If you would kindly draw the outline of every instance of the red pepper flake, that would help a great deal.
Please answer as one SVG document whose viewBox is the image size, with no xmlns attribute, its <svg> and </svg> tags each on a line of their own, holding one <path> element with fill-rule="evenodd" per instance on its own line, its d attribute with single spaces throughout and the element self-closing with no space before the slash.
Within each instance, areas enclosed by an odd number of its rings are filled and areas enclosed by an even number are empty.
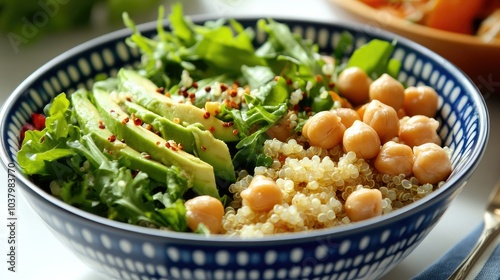
<svg viewBox="0 0 500 280">
<path fill-rule="evenodd" d="M 193 82 L 192 85 L 193 88 L 198 89 L 198 85 L 197 82 Z"/>
<path fill-rule="evenodd" d="M 128 118 L 130 117 L 125 117 L 122 121 L 121 123 L 124 124 L 128 123 L 130 119 Z"/>
<path fill-rule="evenodd" d="M 168 141 L 165 143 L 165 147 L 170 148 L 171 148 L 171 145 L 169 141 Z"/>
<path fill-rule="evenodd" d="M 209 131 L 213 133 L 215 130 L 215 129 L 212 125 L 209 129 Z"/>
<path fill-rule="evenodd" d="M 287 85 L 292 85 L 293 83 L 292 79 L 288 78 L 286 80 Z"/>
<path fill-rule="evenodd" d="M 330 88 L 334 88 L 335 86 L 335 84 L 332 80 L 330 83 L 329 81 L 329 86 Z"/>
<path fill-rule="evenodd" d="M 119 140 L 123 143 L 127 143 L 125 141 L 125 139 L 124 139 Z"/>
<path fill-rule="evenodd" d="M 146 124 L 145 127 L 147 130 L 151 131 L 152 130 L 152 126 L 150 124 Z"/>
<path fill-rule="evenodd" d="M 164 87 L 160 87 L 156 89 L 156 93 L 157 92 L 161 94 L 163 94 L 165 92 L 165 88 Z"/>
<path fill-rule="evenodd" d="M 151 156 L 148 154 L 144 152 L 140 154 L 142 155 L 141 156 L 146 159 L 151 159 Z"/>
<path fill-rule="evenodd" d="M 115 111 L 116 110 L 112 109 L 111 108 L 110 113 L 114 113 Z"/>
<path fill-rule="evenodd" d="M 183 150 L 184 147 L 183 147 L 182 143 L 179 143 L 177 146 L 179 150 Z"/>
<path fill-rule="evenodd" d="M 131 97 L 128 97 L 128 95 L 125 99 L 130 102 L 132 101 Z"/>
<path fill-rule="evenodd" d="M 160 141 L 157 141 L 156 144 L 158 146 L 161 144 Z"/>
<path fill-rule="evenodd" d="M 232 122 L 223 122 L 222 125 L 224 127 L 230 127 L 234 125 L 234 123 Z"/>
<path fill-rule="evenodd" d="M 211 91 L 211 87 L 210 86 L 206 86 L 204 89 L 207 93 Z"/>
<path fill-rule="evenodd" d="M 318 75 L 315 76 L 316 83 L 317 82 L 319 82 L 317 83 L 322 82 L 323 78 L 322 76 L 318 74 Z"/>
<path fill-rule="evenodd" d="M 190 93 L 189 96 L 190 99 L 194 100 L 196 96 L 196 94 L 194 93 Z"/>
<path fill-rule="evenodd" d="M 116 136 L 114 135 L 112 135 L 108 137 L 108 141 L 113 142 L 115 142 L 116 138 Z"/>
<path fill-rule="evenodd" d="M 171 94 L 169 92 L 165 92 L 165 94 L 164 95 L 168 97 L 171 97 Z"/>
<path fill-rule="evenodd" d="M 206 111 L 203 116 L 204 119 L 208 119 L 210 116 L 210 112 Z"/>
<path fill-rule="evenodd" d="M 105 129 L 105 126 L 102 120 L 101 120 L 97 123 L 99 123 L 99 126 L 97 126 L 101 129 Z"/>
<path fill-rule="evenodd" d="M 229 94 L 232 98 L 233 96 L 233 98 L 237 96 L 237 89 L 232 89 Z"/>
<path fill-rule="evenodd" d="M 45 139 L 45 136 L 42 136 L 41 140 L 40 138 L 40 143 L 43 143 Z"/>
<path fill-rule="evenodd" d="M 136 126 L 142 125 L 143 122 L 142 121 L 140 118 L 134 118 L 134 120 L 133 121 L 135 125 L 138 125 Z"/>
<path fill-rule="evenodd" d="M 204 146 L 199 147 L 201 148 L 201 150 L 205 151 L 208 149 Z"/>
<path fill-rule="evenodd" d="M 218 110 L 216 110 L 214 111 L 215 115 L 217 115 L 221 112 Z"/>
<path fill-rule="evenodd" d="M 225 84 L 220 84 L 220 88 L 222 92 L 226 91 L 228 88 L 229 87 Z"/>
<path fill-rule="evenodd" d="M 238 135 L 238 131 L 239 130 L 235 129 L 232 131 L 233 135 Z"/>
</svg>

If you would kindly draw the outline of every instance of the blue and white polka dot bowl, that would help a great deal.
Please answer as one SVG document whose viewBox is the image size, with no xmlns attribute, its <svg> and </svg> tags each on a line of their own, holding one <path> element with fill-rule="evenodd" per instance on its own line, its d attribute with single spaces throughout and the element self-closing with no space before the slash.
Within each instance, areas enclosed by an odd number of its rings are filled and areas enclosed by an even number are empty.
<svg viewBox="0 0 500 280">
<path fill-rule="evenodd" d="M 393 56 L 402 61 L 401 81 L 408 85 L 430 85 L 440 93 L 438 119 L 442 125 L 439 132 L 444 142 L 452 151 L 453 173 L 442 188 L 409 206 L 384 216 L 342 227 L 244 240 L 225 236 L 203 236 L 194 234 L 168 232 L 120 223 L 95 216 L 65 204 L 45 192 L 26 177 L 17 177 L 24 195 L 61 242 L 90 266 L 110 279 L 373 279 L 381 277 L 405 258 L 429 233 L 476 168 L 484 152 L 488 136 L 489 121 L 484 101 L 477 89 L 466 76 L 450 63 L 427 49 L 400 37 Z M 28 120 L 31 112 L 39 112 L 54 96 L 63 91 L 70 93 L 80 87 L 91 87 L 96 75 L 102 73 L 113 75 L 122 65 L 130 65 L 140 60 L 139 54 L 125 46 L 124 39 L 131 34 L 127 29 L 95 39 L 58 56 L 25 80 L 8 99 L 1 110 L 1 158 L 5 165 L 16 161 L 21 126 Z M 292 30 L 316 41 L 325 53 L 329 53 L 344 31 L 351 33 L 355 39 L 351 50 L 375 37 L 393 41 L 394 35 L 378 30 L 352 25 L 277 19 L 290 25 Z M 140 26 L 145 34 L 155 34 L 155 23 Z M 256 19 L 238 19 L 247 26 L 254 26 Z"/>
</svg>

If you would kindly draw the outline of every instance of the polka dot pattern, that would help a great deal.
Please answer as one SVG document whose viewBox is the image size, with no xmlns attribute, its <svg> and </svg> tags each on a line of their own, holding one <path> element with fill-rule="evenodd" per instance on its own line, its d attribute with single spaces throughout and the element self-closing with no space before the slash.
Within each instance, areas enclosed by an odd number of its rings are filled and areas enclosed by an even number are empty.
<svg viewBox="0 0 500 280">
<path fill-rule="evenodd" d="M 438 203 L 419 208 L 402 216 L 393 216 L 390 223 L 375 223 L 362 230 L 339 231 L 332 234 L 324 233 L 298 239 L 288 238 L 279 238 L 271 242 L 236 241 L 192 242 L 184 242 L 166 233 L 162 236 L 147 235 L 138 230 L 132 234 L 105 224 L 90 222 L 41 198 L 40 190 L 24 192 L 44 221 L 55 231 L 56 237 L 85 262 L 111 279 L 331 279 L 362 279 L 379 277 L 407 256 L 422 240 L 441 216 L 450 202 L 446 194 L 455 191 L 465 180 L 464 176 L 473 161 L 478 158 L 486 133 L 484 129 L 485 113 L 481 108 L 481 98 L 470 94 L 473 89 L 458 72 L 448 72 L 447 64 L 438 59 L 414 51 L 402 38 L 401 43 L 396 45 L 393 56 L 403 62 L 399 79 L 407 85 L 431 85 L 440 93 L 440 109 L 438 119 L 441 123 L 440 135 L 452 150 L 452 161 L 457 182 L 437 197 Z M 62 90 L 69 94 L 79 87 L 91 87 L 97 74 L 114 75 L 119 67 L 138 63 L 140 56 L 137 50 L 131 50 L 123 43 L 128 32 L 118 32 L 105 39 L 101 38 L 87 44 L 88 49 L 78 48 L 54 60 L 39 77 L 30 77 L 23 88 L 14 93 L 18 98 L 5 105 L 1 115 L 5 129 L 1 138 L 11 162 L 15 162 L 18 148 L 18 137 L 21 127 L 34 111 L 41 111 L 44 105 Z M 370 36 L 366 29 L 318 23 L 307 23 L 299 21 L 286 21 L 293 31 L 315 42 L 327 54 L 331 53 L 345 31 L 353 36 L 353 44 L 345 48 L 348 57 L 356 47 L 378 36 L 391 40 L 395 38 L 373 28 L 377 36 Z M 143 35 L 155 34 L 155 24 L 144 25 Z M 265 35 L 257 31 L 256 42 L 263 42 Z M 244 26 L 253 26 L 256 21 L 242 20 Z M 30 185 L 27 180 L 20 178 L 20 185 Z"/>
</svg>

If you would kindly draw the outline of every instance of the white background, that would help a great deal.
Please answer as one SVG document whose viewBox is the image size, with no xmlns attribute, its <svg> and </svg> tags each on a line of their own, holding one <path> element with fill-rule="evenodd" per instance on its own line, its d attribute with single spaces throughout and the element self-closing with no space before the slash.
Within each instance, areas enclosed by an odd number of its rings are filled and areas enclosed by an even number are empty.
<svg viewBox="0 0 500 280">
<path fill-rule="evenodd" d="M 492 127 L 488 149 L 478 168 L 462 192 L 452 204 L 442 219 L 430 234 L 411 255 L 387 275 L 384 279 L 408 279 L 417 274 L 430 264 L 436 260 L 480 223 L 488 196 L 497 179 L 499 173 L 500 151 L 498 145 L 500 138 L 497 128 L 500 121 L 500 88 L 496 87 L 492 94 L 484 95 L 490 111 Z M 56 239 L 26 201 L 21 193 L 17 195 L 17 273 L 7 272 L 7 246 L 6 193 L 7 177 L 5 168 L 0 169 L 0 279 L 11 280 L 47 279 L 56 280 L 100 280 L 100 276 L 88 268 Z M 0 105 L 4 102 L 12 91 L 35 70 L 51 59 L 74 46 L 110 31 L 123 28 L 121 24 L 110 26 L 103 23 L 102 14 L 97 13 L 91 26 L 64 33 L 47 36 L 26 46 L 14 47 L 7 39 L 6 34 L 0 34 Z M 221 16 L 241 15 L 294 17 L 335 21 L 350 21 L 355 20 L 326 0 L 184 0 L 184 9 L 186 14 L 213 14 Z M 156 19 L 156 11 L 135 20 L 142 22 Z M 173 1 L 163 1 L 168 8 Z"/>
</svg>

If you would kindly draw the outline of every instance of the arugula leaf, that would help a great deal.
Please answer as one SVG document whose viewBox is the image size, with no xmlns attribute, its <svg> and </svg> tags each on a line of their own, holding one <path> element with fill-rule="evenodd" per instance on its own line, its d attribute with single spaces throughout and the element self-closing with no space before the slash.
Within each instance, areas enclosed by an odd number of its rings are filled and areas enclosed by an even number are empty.
<svg viewBox="0 0 500 280">
<path fill-rule="evenodd" d="M 45 161 L 53 161 L 76 154 L 65 144 L 71 136 L 69 133 L 71 127 L 70 122 L 69 100 L 66 98 L 66 94 L 62 93 L 55 97 L 49 109 L 49 115 L 46 119 L 46 126 L 43 130 L 39 131 L 34 130 L 26 131 L 24 139 L 20 150 L 18 153 L 18 161 L 22 170 L 28 175 L 37 174 L 47 174 Z"/>
</svg>

